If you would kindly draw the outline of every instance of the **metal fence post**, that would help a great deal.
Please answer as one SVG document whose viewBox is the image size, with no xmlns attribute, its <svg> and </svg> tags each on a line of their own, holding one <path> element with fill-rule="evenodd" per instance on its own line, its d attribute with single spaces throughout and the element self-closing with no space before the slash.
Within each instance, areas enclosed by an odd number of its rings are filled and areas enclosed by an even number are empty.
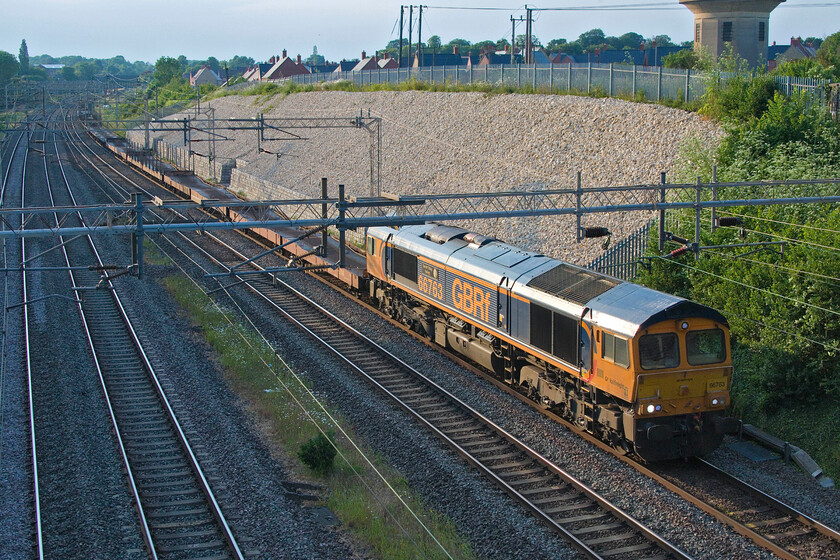
<svg viewBox="0 0 840 560">
<path fill-rule="evenodd" d="M 610 63 L 609 68 L 609 96 L 612 97 L 613 95 L 613 86 L 614 72 L 613 63 Z"/>
<path fill-rule="evenodd" d="M 587 76 L 587 93 L 591 93 L 591 82 L 592 84 L 591 75 L 592 65 L 591 60 L 589 63 L 588 61 Z"/>
<path fill-rule="evenodd" d="M 689 99 L 689 93 L 691 68 L 687 69 L 686 70 L 685 90 L 684 99 L 685 103 L 688 103 Z"/>
<path fill-rule="evenodd" d="M 637 67 L 634 63 L 633 67 L 632 76 L 632 95 L 635 100 L 636 95 L 637 77 Z"/>
<path fill-rule="evenodd" d="M 521 69 L 522 65 L 518 63 L 517 68 L 517 88 L 521 89 Z"/>
<path fill-rule="evenodd" d="M 695 255 L 695 260 L 699 260 L 700 256 L 700 235 L 701 205 L 700 207 L 701 199 L 701 179 L 698 175 L 697 179 L 695 211 L 695 245 L 694 249 Z"/>
<path fill-rule="evenodd" d="M 577 171 L 577 176 L 576 201 L 576 239 L 579 244 L 582 240 L 581 229 L 581 206 L 582 190 L 581 171 Z"/>
<path fill-rule="evenodd" d="M 660 65 L 658 68 L 658 73 L 657 94 L 657 102 L 661 102 L 661 97 L 662 75 L 662 68 Z"/>
<path fill-rule="evenodd" d="M 572 87 L 572 63 L 568 63 L 568 84 L 567 91 L 571 91 Z"/>
<path fill-rule="evenodd" d="M 715 163 L 712 172 L 712 200 L 715 201 L 717 200 L 717 167 Z M 712 215 L 711 220 L 711 231 L 714 232 L 716 228 L 716 207 L 712 205 L 711 211 Z"/>
<path fill-rule="evenodd" d="M 659 240 L 658 244 L 660 253 L 664 249 L 665 235 L 665 210 L 664 207 L 659 210 L 658 234 Z M 666 197 L 666 190 L 665 186 L 666 182 L 666 173 L 662 171 L 660 180 L 661 184 L 659 201 L 664 204 Z"/>
</svg>

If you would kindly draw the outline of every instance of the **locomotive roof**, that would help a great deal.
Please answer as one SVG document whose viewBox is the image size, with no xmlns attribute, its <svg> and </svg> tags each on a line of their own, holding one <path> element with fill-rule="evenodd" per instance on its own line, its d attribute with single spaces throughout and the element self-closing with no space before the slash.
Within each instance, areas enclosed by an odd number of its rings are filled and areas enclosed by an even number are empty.
<svg viewBox="0 0 840 560">
<path fill-rule="evenodd" d="M 697 317 L 708 318 L 725 325 L 727 321 L 719 312 L 713 309 L 682 298 L 647 288 L 637 284 L 624 282 L 592 299 L 586 306 L 590 308 L 593 323 L 622 335 L 631 337 L 641 330 L 656 323 L 670 319 Z"/>
<path fill-rule="evenodd" d="M 370 228 L 370 233 L 384 239 L 392 232 L 402 248 L 444 263 L 453 268 L 482 278 L 488 282 L 499 285 L 504 277 L 508 279 L 506 286 L 531 301 L 580 317 L 586 307 L 590 309 L 592 323 L 621 335 L 631 337 L 648 326 L 665 320 L 693 317 L 708 318 L 726 325 L 726 319 L 716 310 L 685 299 L 621 280 L 519 248 L 468 231 L 460 227 L 436 224 L 405 226 L 399 230 L 385 227 Z"/>
</svg>

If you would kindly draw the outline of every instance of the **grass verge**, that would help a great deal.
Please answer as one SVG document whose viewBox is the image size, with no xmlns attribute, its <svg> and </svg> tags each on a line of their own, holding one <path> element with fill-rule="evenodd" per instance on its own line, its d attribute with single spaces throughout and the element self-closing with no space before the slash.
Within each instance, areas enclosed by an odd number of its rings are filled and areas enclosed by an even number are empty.
<svg viewBox="0 0 840 560">
<path fill-rule="evenodd" d="M 397 560 L 419 558 L 444 558 L 469 559 L 476 558 L 469 543 L 457 535 L 454 525 L 443 516 L 429 509 L 410 489 L 405 479 L 382 459 L 363 446 L 341 418 L 333 411 L 321 409 L 296 375 L 286 367 L 256 332 L 233 321 L 188 279 L 181 276 L 168 276 L 163 283 L 215 351 L 231 386 L 248 403 L 267 433 L 273 447 L 287 457 L 293 457 L 293 466 L 299 475 L 307 474 L 295 455 L 302 444 L 318 433 L 317 423 L 324 432 L 334 428 L 339 433 L 335 438 L 339 451 L 334 468 L 321 480 L 328 488 L 325 504 L 334 512 L 345 528 L 377 557 Z M 328 417 L 336 418 L 347 434 L 361 447 L 373 466 L 366 462 Z M 442 545 L 437 544 L 410 513 L 409 507 Z M 374 470 L 383 474 L 384 483 Z M 395 488 L 399 498 L 387 487 Z"/>
</svg>

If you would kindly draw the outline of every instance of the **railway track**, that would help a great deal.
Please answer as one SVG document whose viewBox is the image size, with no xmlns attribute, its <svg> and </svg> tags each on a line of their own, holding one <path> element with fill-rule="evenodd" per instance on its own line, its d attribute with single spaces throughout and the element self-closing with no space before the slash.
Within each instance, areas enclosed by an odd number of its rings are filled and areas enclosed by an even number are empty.
<svg viewBox="0 0 840 560">
<path fill-rule="evenodd" d="M 41 495 L 38 472 L 38 456 L 36 436 L 35 407 L 33 384 L 32 352 L 29 311 L 28 306 L 23 305 L 23 330 L 26 384 L 29 431 L 29 442 L 31 455 L 34 538 L 35 551 L 39 559 L 44 559 L 43 528 L 41 509 Z M 19 197 L 21 207 L 25 206 L 26 169 L 29 151 L 28 147 L 31 137 L 30 132 L 19 134 L 18 139 L 13 148 L 5 175 L 0 198 L 5 204 L 5 197 L 7 193 L 7 182 L 14 159 L 21 141 L 25 139 L 21 176 L 21 186 Z M 25 301 L 28 293 L 26 273 L 21 272 L 21 301 Z M 20 242 L 18 255 L 23 262 L 26 258 L 26 240 L 22 238 Z M 6 266 L 10 264 L 4 245 L 4 258 Z M 6 300 L 9 300 L 7 291 Z"/>
<path fill-rule="evenodd" d="M 457 355 L 443 352 L 452 360 L 555 421 L 575 432 L 581 437 L 645 475 L 755 543 L 785 560 L 821 560 L 840 557 L 840 533 L 753 486 L 699 458 L 688 462 L 676 462 L 653 465 L 646 465 L 601 441 L 560 416 L 542 408 L 514 388 Z M 386 317 L 391 323 L 427 346 L 437 351 L 441 349 L 406 326 Z M 325 283 L 340 290 L 332 278 L 318 276 Z M 378 313 L 374 307 L 368 307 L 372 311 Z"/>
<path fill-rule="evenodd" d="M 634 520 L 570 475 L 545 459 L 489 420 L 304 295 L 282 282 L 251 282 L 246 284 L 270 306 L 301 328 L 335 354 L 440 438 L 495 484 L 499 486 L 589 558 L 689 558 L 686 554 Z M 196 241 L 183 237 L 214 263 L 226 271 L 247 258 L 213 235 L 207 234 Z"/>
<path fill-rule="evenodd" d="M 590 437 L 583 436 L 612 453 L 745 536 L 782 558 L 819 558 L 840 557 L 840 547 L 836 531 L 824 526 L 769 496 L 759 497 L 760 492 L 724 473 L 715 473 L 707 467 L 693 469 L 680 464 L 669 474 L 655 472 L 625 457 Z M 475 430 L 473 417 L 442 409 L 440 395 L 419 388 L 412 382 L 397 377 L 377 379 L 377 369 L 374 363 L 369 378 L 381 389 L 408 409 L 415 405 L 414 414 L 500 486 L 522 487 L 527 492 L 523 503 L 548 500 L 536 505 L 550 511 L 547 516 L 566 520 L 574 518 L 569 514 L 574 508 L 587 509 L 576 498 L 560 499 L 562 492 L 541 494 L 540 480 L 555 467 L 525 455 L 506 455 L 510 453 L 498 448 L 497 439 L 505 436 L 493 430 L 484 434 Z M 323 342 L 356 368 L 362 370 L 369 355 L 342 342 L 330 339 L 337 333 L 328 327 L 312 326 L 312 333 L 323 327 Z M 288 294 L 272 293 L 268 298 L 291 305 Z M 618 542 L 614 535 L 599 535 L 604 541 L 598 544 Z M 481 373 L 502 388 L 521 397 L 507 386 Z M 488 459 L 486 465 L 478 467 L 481 457 Z M 245 258 L 240 255 L 232 261 L 238 263 Z M 484 450 L 472 456 L 471 449 Z M 575 428 L 549 413 L 554 419 Z M 436 427 L 434 423 L 442 421 L 443 427 Z M 564 510 L 561 505 L 574 506 Z M 530 501 L 526 496 L 537 496 Z M 573 526 L 572 531 L 582 529 Z M 586 546 L 586 538 L 580 541 Z"/>
<path fill-rule="evenodd" d="M 96 248 L 88 237 L 62 241 L 61 249 L 73 292 L 83 297 L 77 306 L 89 348 L 94 358 L 101 385 L 140 522 L 143 540 L 151 558 L 244 558 L 242 553 L 179 422 L 143 349 L 120 300 Z M 76 205 L 58 151 L 58 143 L 52 143 L 58 164 L 51 172 L 44 161 L 51 205 Z M 81 215 L 66 224 L 81 225 Z"/>
<path fill-rule="evenodd" d="M 677 494 L 690 501 L 719 520 L 729 524 L 735 530 L 785 560 L 840 558 L 840 533 L 828 527 L 702 459 L 698 459 L 685 463 L 655 466 L 650 469 L 655 476 Z"/>
</svg>

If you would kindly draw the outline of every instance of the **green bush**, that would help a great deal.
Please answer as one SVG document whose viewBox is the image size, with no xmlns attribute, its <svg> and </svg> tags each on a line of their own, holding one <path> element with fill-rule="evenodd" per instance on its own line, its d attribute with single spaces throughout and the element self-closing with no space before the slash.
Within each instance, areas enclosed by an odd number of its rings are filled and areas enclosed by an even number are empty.
<svg viewBox="0 0 840 560">
<path fill-rule="evenodd" d="M 299 459 L 316 474 L 323 476 L 329 473 L 332 469 L 335 456 L 337 452 L 331 440 L 333 439 L 333 432 L 329 432 L 327 436 L 322 433 L 320 433 L 303 444 L 297 454 Z"/>
<path fill-rule="evenodd" d="M 707 89 L 703 97 L 703 105 L 699 112 L 702 114 L 725 123 L 749 123 L 763 115 L 776 92 L 775 82 L 772 76 L 764 75 L 753 77 L 743 74 L 737 74 L 728 78 L 718 77 L 714 79 Z"/>
</svg>

